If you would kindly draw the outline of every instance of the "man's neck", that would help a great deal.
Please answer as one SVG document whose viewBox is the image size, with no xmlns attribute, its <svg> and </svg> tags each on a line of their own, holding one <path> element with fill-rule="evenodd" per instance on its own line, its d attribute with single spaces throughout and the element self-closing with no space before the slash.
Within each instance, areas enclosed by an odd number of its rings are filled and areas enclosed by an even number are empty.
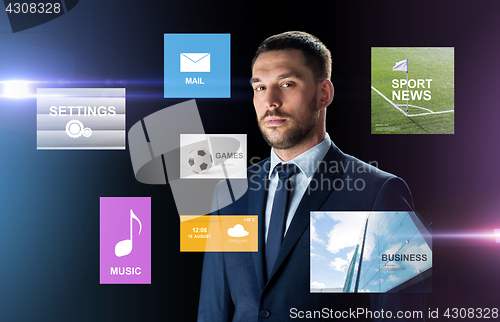
<svg viewBox="0 0 500 322">
<path fill-rule="evenodd" d="M 309 138 L 304 140 L 300 143 L 293 147 L 288 149 L 278 149 L 273 147 L 273 150 L 276 154 L 282 161 L 287 162 L 293 159 L 299 155 L 307 151 L 323 141 L 327 132 L 323 131 L 319 134 L 314 134 Z"/>
</svg>

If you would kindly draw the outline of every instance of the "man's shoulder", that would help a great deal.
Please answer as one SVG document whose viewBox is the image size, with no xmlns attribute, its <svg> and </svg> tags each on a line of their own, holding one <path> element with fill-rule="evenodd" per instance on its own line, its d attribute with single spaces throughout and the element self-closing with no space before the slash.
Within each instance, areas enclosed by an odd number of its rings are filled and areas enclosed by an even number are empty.
<svg viewBox="0 0 500 322">
<path fill-rule="evenodd" d="M 379 179 L 384 181 L 393 178 L 397 178 L 397 176 L 395 175 L 380 169 L 377 161 L 370 161 L 366 162 L 348 154 L 344 154 L 343 168 L 347 174 L 355 174 L 378 181 Z"/>
<path fill-rule="evenodd" d="M 343 174 L 340 177 L 345 188 L 339 193 L 344 194 L 342 198 L 348 200 L 353 200 L 355 204 L 348 204 L 349 209 L 370 210 L 413 210 L 413 204 L 410 189 L 404 180 L 395 175 L 378 168 L 378 162 L 374 161 L 369 162 L 365 162 L 347 154 L 343 154 L 342 162 L 335 164 L 340 169 L 332 169 Z M 347 183 L 351 183 L 354 188 L 351 190 L 346 189 Z"/>
<path fill-rule="evenodd" d="M 376 181 L 384 181 L 393 178 L 398 178 L 394 175 L 378 168 L 378 161 L 371 161 L 365 162 L 355 157 L 343 152 L 332 142 L 331 148 L 321 163 L 319 164 L 318 171 L 330 172 L 332 174 L 338 173 L 345 176 L 349 175 L 351 177 L 355 178 L 359 177 L 365 180 Z"/>
</svg>

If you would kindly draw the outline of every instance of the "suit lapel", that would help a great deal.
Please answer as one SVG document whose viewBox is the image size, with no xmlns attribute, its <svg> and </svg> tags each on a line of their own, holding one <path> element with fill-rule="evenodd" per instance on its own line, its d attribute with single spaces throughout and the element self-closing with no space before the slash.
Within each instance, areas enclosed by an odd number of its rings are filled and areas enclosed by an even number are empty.
<svg viewBox="0 0 500 322">
<path fill-rule="evenodd" d="M 319 166 L 303 196 L 285 236 L 272 273 L 269 279 L 270 281 L 274 275 L 300 238 L 308 226 L 310 221 L 310 211 L 319 210 L 321 206 L 334 189 L 334 185 L 341 183 L 337 179 L 343 176 L 342 166 L 344 162 L 344 155 L 333 143 L 322 162 Z"/>
<path fill-rule="evenodd" d="M 264 275 L 265 259 L 264 253 L 265 245 L 265 213 L 267 198 L 268 185 L 269 183 L 268 176 L 270 164 L 269 160 L 268 160 L 261 164 L 261 169 L 256 173 L 249 173 L 248 188 L 248 206 L 249 214 L 258 215 L 258 252 L 253 252 L 253 259 L 256 273 L 260 288 L 262 291 L 264 289 L 266 278 Z"/>
</svg>

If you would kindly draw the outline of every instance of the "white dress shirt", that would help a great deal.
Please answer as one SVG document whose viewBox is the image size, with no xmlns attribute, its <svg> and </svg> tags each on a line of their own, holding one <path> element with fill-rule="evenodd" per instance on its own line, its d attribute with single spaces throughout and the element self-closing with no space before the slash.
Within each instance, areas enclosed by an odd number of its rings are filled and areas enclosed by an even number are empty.
<svg viewBox="0 0 500 322">
<path fill-rule="evenodd" d="M 279 181 L 279 177 L 275 168 L 279 164 L 293 163 L 301 170 L 297 174 L 291 177 L 290 182 L 292 188 L 289 207 L 286 222 L 285 235 L 303 196 L 320 163 L 324 158 L 331 146 L 331 141 L 327 132 L 325 138 L 320 143 L 287 162 L 283 162 L 276 154 L 272 148 L 271 151 L 269 179 L 270 180 L 265 214 L 265 239 L 267 243 L 268 232 L 276 189 Z"/>
</svg>

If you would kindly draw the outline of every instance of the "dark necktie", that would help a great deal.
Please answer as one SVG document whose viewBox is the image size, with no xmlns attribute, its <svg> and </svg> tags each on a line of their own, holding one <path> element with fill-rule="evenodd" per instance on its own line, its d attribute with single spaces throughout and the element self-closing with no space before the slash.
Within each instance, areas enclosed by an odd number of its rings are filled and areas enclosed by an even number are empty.
<svg viewBox="0 0 500 322">
<path fill-rule="evenodd" d="M 279 177 L 279 181 L 275 192 L 272 210 L 265 251 L 267 276 L 269 277 L 271 273 L 280 249 L 284 234 L 286 225 L 286 220 L 289 207 L 291 186 L 290 185 L 290 178 L 300 169 L 294 164 L 280 164 L 276 166 Z"/>
</svg>

